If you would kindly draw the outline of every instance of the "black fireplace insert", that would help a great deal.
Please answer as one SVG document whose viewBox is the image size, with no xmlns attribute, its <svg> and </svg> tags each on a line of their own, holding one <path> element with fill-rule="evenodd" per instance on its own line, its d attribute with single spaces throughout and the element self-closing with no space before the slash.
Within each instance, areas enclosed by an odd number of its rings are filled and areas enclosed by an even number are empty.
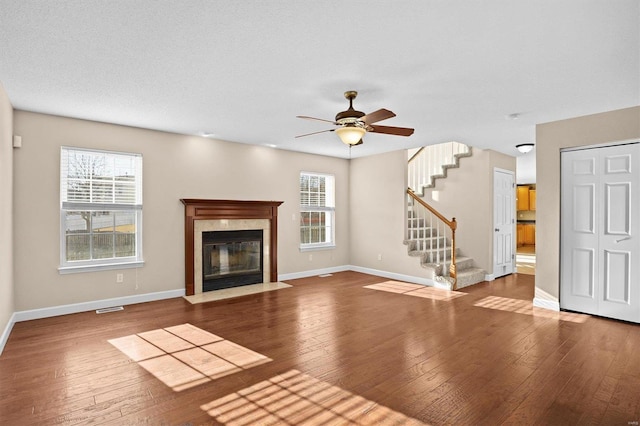
<svg viewBox="0 0 640 426">
<path fill-rule="evenodd" d="M 202 233 L 203 292 L 258 283 L 263 283 L 263 229 L 257 230 L 210 231 Z"/>
</svg>

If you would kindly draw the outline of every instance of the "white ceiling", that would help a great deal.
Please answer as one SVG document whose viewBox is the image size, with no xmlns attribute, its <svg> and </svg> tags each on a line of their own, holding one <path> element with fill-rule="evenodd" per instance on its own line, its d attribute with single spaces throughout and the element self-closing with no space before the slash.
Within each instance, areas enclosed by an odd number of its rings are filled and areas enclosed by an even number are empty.
<svg viewBox="0 0 640 426">
<path fill-rule="evenodd" d="M 332 124 L 296 119 L 297 114 L 329 119 L 348 106 L 342 92 L 357 89 L 356 109 L 367 112 L 386 107 L 398 115 L 379 124 L 416 128 L 410 138 L 368 134 L 363 145 L 353 148 L 352 157 L 454 140 L 516 156 L 515 144 L 535 141 L 535 124 L 633 106 L 640 104 L 640 2 L 636 0 L 485 0 L 339 1 L 280 0 L 276 1 L 206 0 L 79 0 L 57 1 L 33 0 L 0 0 L 0 79 L 15 108 L 186 134 L 212 133 L 217 139 L 254 144 L 273 144 L 279 148 L 348 158 L 349 150 L 333 132 L 294 140 L 295 135 L 331 128 Z M 505 119 L 512 114 L 519 114 L 519 120 Z"/>
</svg>

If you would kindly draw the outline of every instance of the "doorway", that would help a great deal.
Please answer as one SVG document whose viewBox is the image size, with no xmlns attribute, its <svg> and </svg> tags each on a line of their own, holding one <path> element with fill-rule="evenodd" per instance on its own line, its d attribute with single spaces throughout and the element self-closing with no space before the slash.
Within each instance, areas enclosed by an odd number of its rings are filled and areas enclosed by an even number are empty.
<svg viewBox="0 0 640 426">
<path fill-rule="evenodd" d="M 515 268 L 514 234 L 515 226 L 514 214 L 515 212 L 515 196 L 514 192 L 515 182 L 515 177 L 512 171 L 495 168 L 493 178 L 494 200 L 494 231 L 493 250 L 494 254 L 493 265 L 493 276 L 496 278 L 513 273 Z"/>
<path fill-rule="evenodd" d="M 517 185 L 516 194 L 516 215 L 517 219 L 516 232 L 516 272 L 524 274 L 535 275 L 536 258 L 535 252 L 536 242 L 536 206 L 537 192 L 535 183 L 530 184 L 521 184 Z"/>
</svg>

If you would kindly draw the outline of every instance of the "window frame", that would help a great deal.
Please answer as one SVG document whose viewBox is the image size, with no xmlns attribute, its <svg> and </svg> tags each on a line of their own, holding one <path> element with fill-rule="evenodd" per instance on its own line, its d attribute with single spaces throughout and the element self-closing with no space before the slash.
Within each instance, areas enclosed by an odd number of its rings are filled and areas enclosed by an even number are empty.
<svg viewBox="0 0 640 426">
<path fill-rule="evenodd" d="M 301 232 L 303 227 L 302 218 L 304 213 L 315 212 L 324 213 L 327 218 L 328 225 L 324 226 L 326 238 L 328 227 L 329 237 L 329 241 L 310 243 L 304 243 L 300 237 L 299 248 L 301 252 L 306 251 L 332 249 L 336 247 L 335 240 L 335 175 L 326 173 L 301 171 L 299 175 L 298 188 L 300 221 L 299 222 L 299 231 Z M 320 177 L 325 179 L 324 206 L 318 205 L 306 205 L 302 203 L 302 189 L 300 183 L 303 176 L 316 177 Z"/>
<path fill-rule="evenodd" d="M 143 228 L 142 211 L 142 181 L 143 177 L 142 154 L 134 153 L 66 146 L 62 146 L 60 150 L 60 263 L 58 271 L 62 274 L 118 269 L 136 268 L 144 265 L 142 246 L 142 232 Z M 119 213 L 125 212 L 133 216 L 133 222 L 135 226 L 134 239 L 134 254 L 130 256 L 114 256 L 103 258 L 94 258 L 83 260 L 67 260 L 67 216 L 67 212 L 85 212 L 91 215 L 90 221 L 97 217 L 96 213 L 108 214 L 113 217 L 112 233 L 106 232 L 98 234 L 90 222 L 86 234 L 89 240 L 89 247 L 93 247 L 93 240 L 95 235 L 112 236 L 116 238 L 116 219 Z M 117 181 L 115 175 L 109 180 L 103 180 L 102 187 L 107 181 L 112 195 L 112 202 L 92 202 L 93 194 L 96 181 L 101 182 L 93 174 L 87 179 L 90 190 L 89 201 L 69 201 L 68 183 L 69 179 L 68 165 L 63 163 L 65 157 L 74 153 L 87 154 L 91 161 L 99 156 L 103 156 L 113 161 L 118 156 L 129 157 L 133 162 L 133 167 L 135 175 L 131 184 L 123 183 L 121 187 L 132 192 L 133 202 L 117 202 Z M 113 246 L 114 252 L 117 246 L 114 241 Z M 66 172 L 67 176 L 62 175 Z"/>
</svg>

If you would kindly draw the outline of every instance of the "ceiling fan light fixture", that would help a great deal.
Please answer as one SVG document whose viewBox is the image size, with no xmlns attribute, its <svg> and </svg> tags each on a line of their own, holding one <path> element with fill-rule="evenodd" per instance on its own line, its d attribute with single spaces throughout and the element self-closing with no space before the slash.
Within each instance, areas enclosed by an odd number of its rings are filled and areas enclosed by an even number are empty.
<svg viewBox="0 0 640 426">
<path fill-rule="evenodd" d="M 336 129 L 335 130 L 342 142 L 348 145 L 354 145 L 358 144 L 366 132 L 366 129 L 356 126 L 344 126 Z"/>
<path fill-rule="evenodd" d="M 516 149 L 520 152 L 524 154 L 525 154 L 533 150 L 534 146 L 534 144 L 532 143 L 526 143 L 522 144 L 516 145 Z"/>
</svg>

